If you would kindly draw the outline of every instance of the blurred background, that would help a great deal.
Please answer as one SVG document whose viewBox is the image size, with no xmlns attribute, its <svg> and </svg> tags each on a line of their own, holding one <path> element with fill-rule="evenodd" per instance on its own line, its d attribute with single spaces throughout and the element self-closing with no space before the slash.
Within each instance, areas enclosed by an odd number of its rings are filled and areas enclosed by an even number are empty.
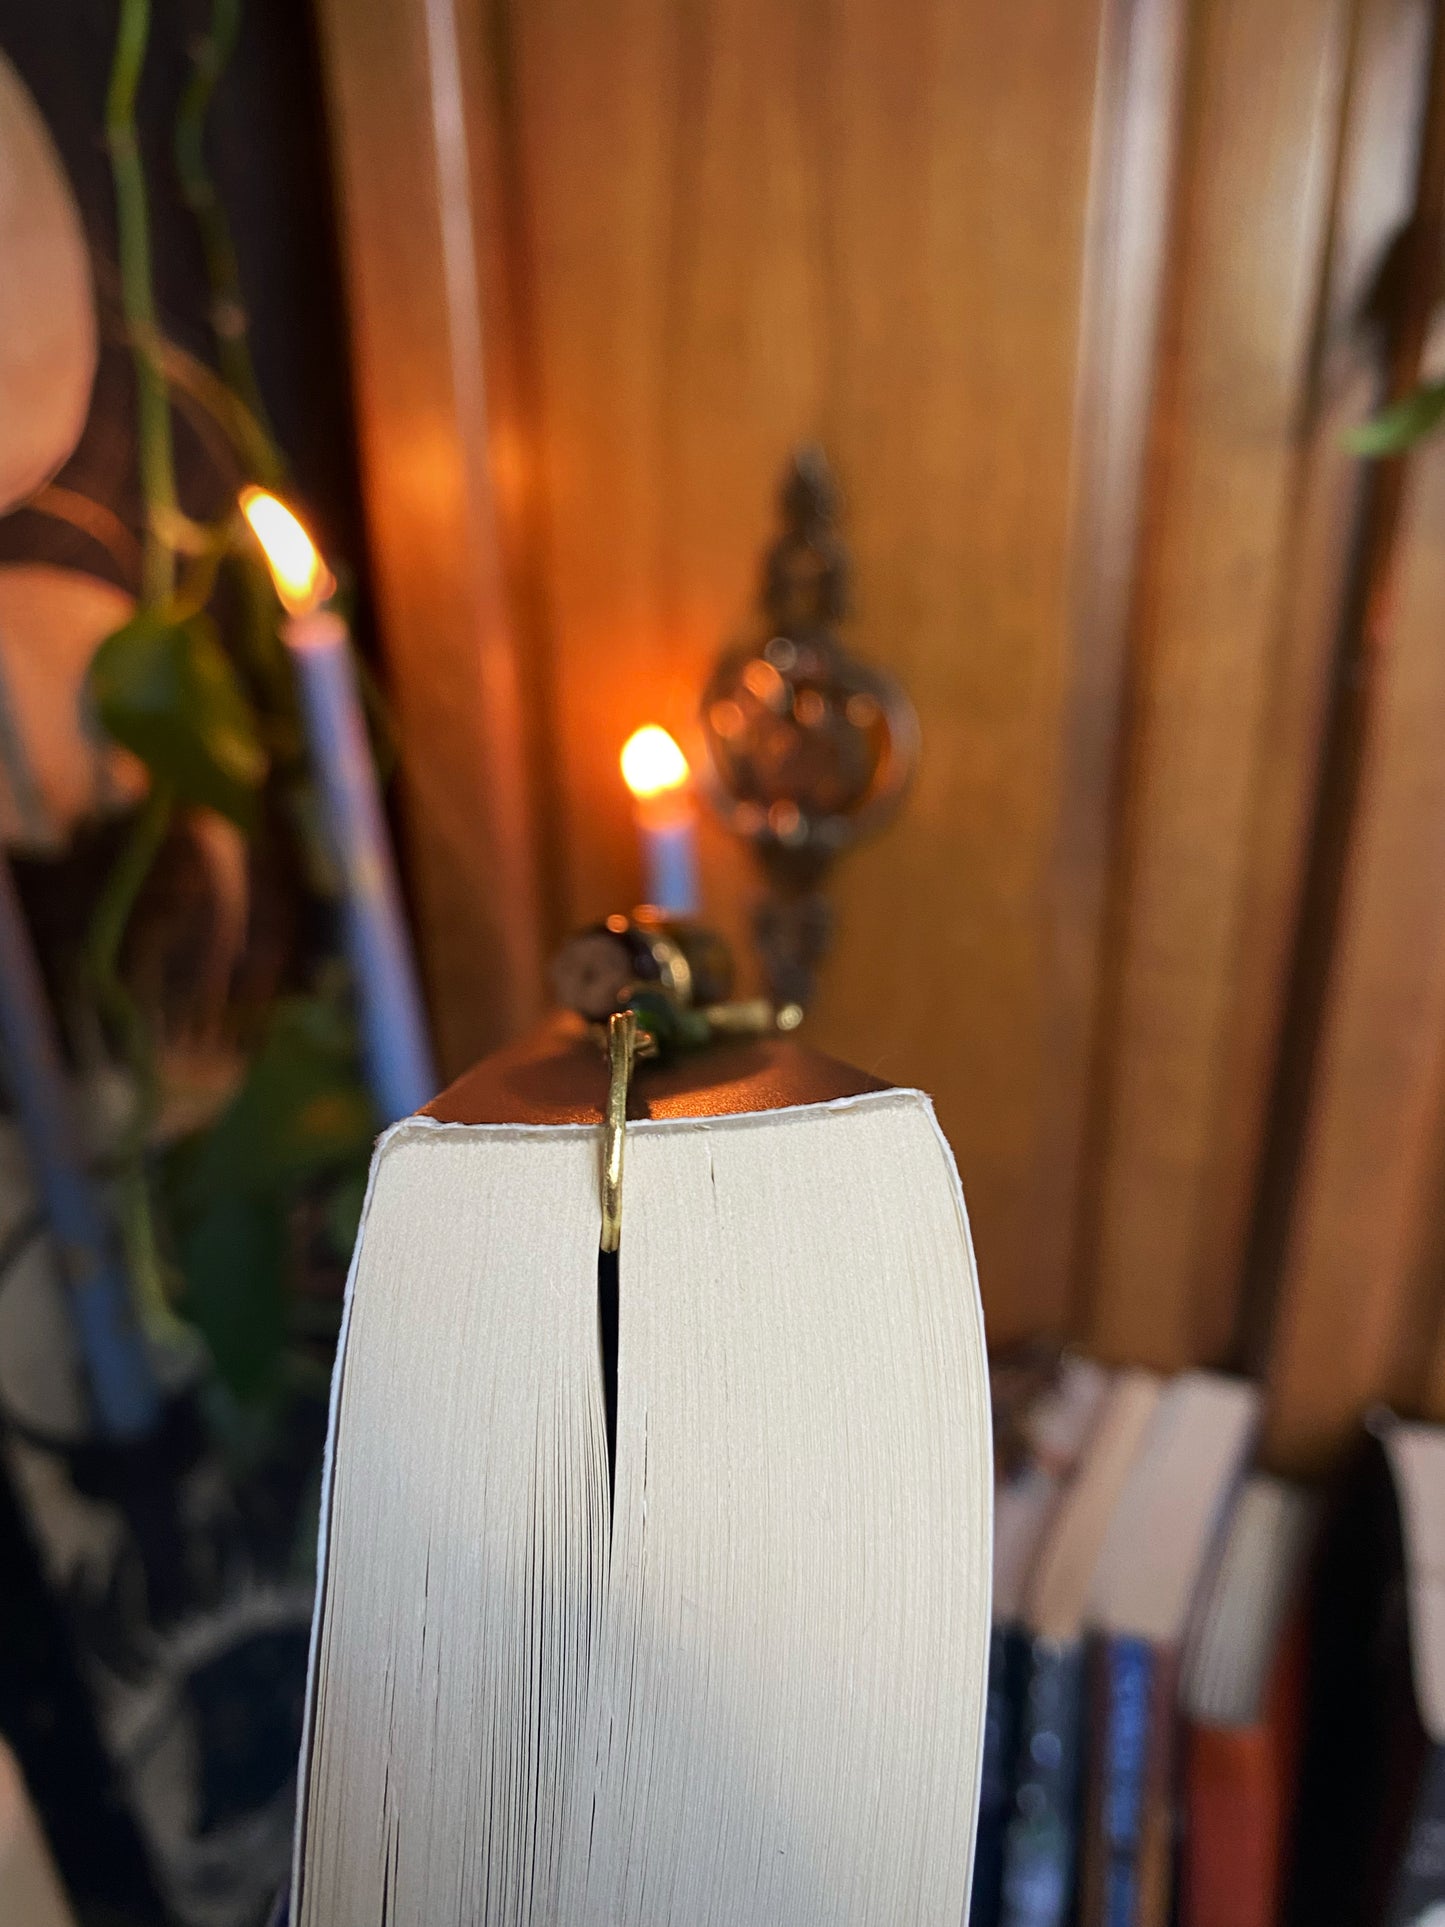
<svg viewBox="0 0 1445 1927">
<path fill-rule="evenodd" d="M 755 978 L 756 864 L 707 800 L 703 694 L 722 651 L 754 630 L 781 482 L 799 447 L 827 452 L 852 576 L 843 640 L 912 698 L 922 748 L 902 813 L 827 876 L 837 927 L 806 1017 L 812 1044 L 934 1095 L 969 1196 L 991 1342 L 1068 1338 L 1109 1363 L 1243 1368 L 1265 1382 L 1267 1463 L 1290 1474 L 1322 1471 L 1372 1401 L 1445 1418 L 1445 451 L 1437 306 L 1445 228 L 1445 30 L 1432 0 L 847 0 L 314 0 L 11 0 L 0 26 L 0 801 L 12 904 L 0 921 L 10 1117 L 0 1134 L 0 1395 L 6 1444 L 0 1586 L 0 1715 L 86 1918 L 258 1921 L 285 1867 L 330 1355 L 373 1133 L 548 1009 L 548 960 L 565 935 L 643 897 L 645 848 L 618 754 L 639 725 L 666 727 L 691 764 L 700 907 Z M 235 501 L 244 487 L 272 490 L 299 513 L 335 583 L 277 590 Z M 400 881 L 358 936 L 358 876 L 392 845 Z"/>
</svg>

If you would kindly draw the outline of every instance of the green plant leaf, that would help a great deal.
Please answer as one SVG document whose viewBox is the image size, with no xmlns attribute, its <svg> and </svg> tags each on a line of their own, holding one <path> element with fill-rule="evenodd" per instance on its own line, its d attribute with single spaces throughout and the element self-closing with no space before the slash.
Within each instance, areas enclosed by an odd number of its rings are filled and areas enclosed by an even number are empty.
<svg viewBox="0 0 1445 1927">
<path fill-rule="evenodd" d="M 293 1196 L 303 1185 L 366 1159 L 379 1124 L 369 1095 L 356 1071 L 354 1032 L 344 1011 L 323 998 L 294 997 L 282 1001 L 274 1010 L 267 1035 L 239 1091 L 206 1135 L 187 1147 L 176 1168 L 178 1204 L 182 1214 L 199 1212 L 216 1196 Z"/>
<path fill-rule="evenodd" d="M 344 1261 L 350 1260 L 359 1231 L 369 1176 L 368 1165 L 360 1164 L 340 1176 L 326 1206 L 325 1223 L 327 1236 L 337 1256 Z"/>
<path fill-rule="evenodd" d="M 285 1305 L 286 1226 L 279 1202 L 224 1196 L 213 1199 L 204 1212 L 189 1225 L 181 1240 L 181 1258 L 186 1280 L 184 1308 L 207 1342 L 218 1376 L 236 1398 L 247 1405 L 262 1402 L 276 1394 L 286 1336 Z"/>
<path fill-rule="evenodd" d="M 1424 384 L 1346 434 L 1343 445 L 1352 453 L 1371 459 L 1401 453 L 1434 432 L 1445 417 L 1445 379 Z"/>
<path fill-rule="evenodd" d="M 115 740 L 134 753 L 183 802 L 209 806 L 247 830 L 253 826 L 267 762 L 253 711 L 210 620 L 202 614 L 176 621 L 153 610 L 143 610 L 99 645 L 88 671 L 89 690 L 102 725 Z"/>
<path fill-rule="evenodd" d="M 274 1396 L 282 1372 L 288 1332 L 288 1215 L 295 1200 L 320 1179 L 339 1179 L 342 1191 L 354 1192 L 358 1165 L 364 1167 L 378 1123 L 369 1094 L 357 1075 L 354 1029 L 345 1007 L 318 995 L 285 999 L 275 1007 L 267 1033 L 241 1087 L 213 1126 L 172 1150 L 165 1173 L 179 1258 L 186 1285 L 182 1307 L 207 1339 L 219 1378 L 238 1400 L 253 1405 Z"/>
</svg>

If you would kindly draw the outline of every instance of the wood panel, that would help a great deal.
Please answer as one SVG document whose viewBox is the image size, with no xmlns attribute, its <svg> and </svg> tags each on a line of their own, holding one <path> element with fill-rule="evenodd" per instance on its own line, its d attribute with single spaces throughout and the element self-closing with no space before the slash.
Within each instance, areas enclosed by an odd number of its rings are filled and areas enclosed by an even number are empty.
<svg viewBox="0 0 1445 1927">
<path fill-rule="evenodd" d="M 1371 728 L 1307 1143 L 1295 1202 L 1272 1379 L 1271 1451 L 1290 1466 L 1315 1467 L 1333 1450 L 1342 1430 L 1369 1400 L 1405 1388 L 1421 1396 L 1431 1360 L 1400 1356 L 1414 1325 L 1412 1295 L 1422 1243 L 1430 1237 L 1445 1055 L 1445 774 L 1445 651 L 1441 647 L 1440 613 L 1445 601 L 1445 452 L 1437 447 L 1417 460 L 1392 618 L 1381 637 L 1375 715 Z M 1439 1277 L 1424 1281 L 1439 1304 Z"/>
<path fill-rule="evenodd" d="M 1288 1039 L 1280 1083 L 1286 1124 L 1297 1116 L 1293 1157 L 1272 1170 L 1281 1259 L 1280 1296 L 1268 1369 L 1271 1386 L 1269 1451 L 1287 1466 L 1319 1466 L 1369 1399 L 1395 1393 L 1414 1405 L 1430 1387 L 1423 1335 L 1439 1316 L 1440 1288 L 1427 1263 L 1441 1236 L 1432 1205 L 1441 1199 L 1437 1087 L 1445 933 L 1429 884 L 1445 825 L 1435 743 L 1445 691 L 1438 649 L 1443 562 L 1437 534 L 1445 476 L 1437 450 L 1426 450 L 1409 463 L 1379 463 L 1364 471 L 1354 591 L 1345 604 L 1339 675 L 1294 987 L 1296 1037 Z M 1404 141 L 1377 143 L 1377 153 L 1410 158 L 1409 213 L 1374 282 L 1387 364 L 1387 392 L 1402 393 L 1416 382 L 1425 350 L 1445 229 L 1445 35 L 1435 10 L 1397 14 L 1398 47 L 1415 58 L 1396 72 L 1409 111 Z"/>
<path fill-rule="evenodd" d="M 1396 470 L 1364 479 L 1338 438 L 1370 406 L 1383 364 L 1398 390 L 1419 364 L 1445 171 L 1419 141 L 1435 0 L 1088 0 L 1080 7 L 973 0 L 693 0 L 322 0 L 383 624 L 401 724 L 415 892 L 434 1002 L 451 1064 L 521 1023 L 541 996 L 544 938 L 632 900 L 641 879 L 616 753 L 634 725 L 660 719 L 697 755 L 696 698 L 715 652 L 749 619 L 779 471 L 798 440 L 821 439 L 841 474 L 858 574 L 853 644 L 904 677 L 924 720 L 922 775 L 900 824 L 839 871 L 840 941 L 809 1024 L 819 1045 L 935 1092 L 973 1207 L 992 1338 L 1070 1328 L 1111 1358 L 1270 1362 L 1275 1455 L 1308 1463 L 1377 1391 L 1445 1411 L 1445 927 L 1422 880 L 1439 871 L 1440 626 L 1445 475 L 1432 454 L 1401 524 Z M 748 861 L 710 824 L 702 837 L 707 910 L 747 948 Z"/>
<path fill-rule="evenodd" d="M 1281 576 L 1279 644 L 1251 818 L 1252 856 L 1233 1021 L 1226 1047 L 1216 1145 L 1224 1175 L 1210 1187 L 1236 1204 L 1210 1219 L 1201 1236 L 1202 1309 L 1209 1315 L 1208 1280 L 1232 1274 L 1240 1255 L 1239 1202 L 1250 1186 L 1254 1206 L 1242 1273 L 1243 1302 L 1235 1332 L 1239 1362 L 1257 1369 L 1266 1358 L 1304 1092 L 1283 1069 L 1293 1061 L 1298 1037 L 1318 1024 L 1299 980 L 1313 966 L 1313 946 L 1301 924 L 1322 806 L 1335 807 L 1326 749 L 1342 658 L 1357 622 L 1361 550 L 1367 539 L 1368 471 L 1347 451 L 1343 437 L 1376 406 L 1389 348 L 1381 300 L 1382 272 L 1414 207 L 1422 78 L 1429 60 L 1429 0 L 1364 0 L 1354 11 L 1324 279 L 1301 410 L 1301 431 Z M 1259 1140 L 1261 1069 L 1269 1068 L 1273 1084 L 1263 1145 Z M 1279 1007 L 1280 982 L 1287 983 L 1287 1007 Z"/>
<path fill-rule="evenodd" d="M 1135 608 L 1135 679 L 1124 836 L 1105 1029 L 1095 1230 L 1084 1331 L 1102 1354 L 1176 1367 L 1205 1351 L 1201 1312 L 1208 1307 L 1213 1339 L 1230 1328 L 1239 1252 L 1214 1250 L 1210 1230 L 1226 1214 L 1240 1243 L 1250 1197 L 1252 1159 L 1232 1160 L 1226 1188 L 1215 1138 L 1223 1128 L 1259 1137 L 1270 1063 L 1256 1065 L 1247 1101 L 1220 1117 L 1220 1073 L 1251 932 L 1243 927 L 1254 851 L 1251 808 L 1260 769 L 1275 753 L 1265 730 L 1279 646 L 1278 598 L 1287 545 L 1293 454 L 1325 249 L 1348 15 L 1338 0 L 1297 0 L 1264 10 L 1243 0 L 1208 0 L 1193 11 L 1171 293 L 1150 477 L 1150 526 Z M 1276 960 L 1271 994 L 1282 994 L 1284 959 Z"/>
<path fill-rule="evenodd" d="M 616 906 L 638 887 L 615 753 L 631 726 L 653 714 L 687 738 L 708 660 L 748 614 L 776 476 L 792 442 L 819 436 L 839 466 L 858 563 L 856 645 L 903 675 L 926 722 L 922 775 L 902 823 L 839 875 L 842 934 L 813 1022 L 817 1042 L 885 1075 L 933 1087 L 970 1189 L 990 1316 L 999 1334 L 1060 1318 L 1067 1280 L 1038 1264 L 1034 1169 L 1051 1092 L 1044 1052 L 1047 898 L 1066 656 L 1069 459 L 1099 19 L 1096 9 L 1028 0 L 1005 11 L 922 0 L 886 8 L 861 0 L 798 9 L 731 0 L 680 10 L 649 0 L 538 0 L 514 11 L 517 93 L 536 275 L 542 433 L 549 483 L 568 899 L 577 918 Z M 751 883 L 737 853 L 712 840 L 705 854 L 709 908 L 736 926 Z"/>
<path fill-rule="evenodd" d="M 423 965 L 442 1070 L 451 1075 L 534 1016 L 542 1002 L 535 856 L 526 764 L 529 731 L 501 564 L 488 440 L 474 148 L 484 124 L 472 34 L 447 0 L 397 5 L 387 0 L 317 0 L 342 209 L 369 536 L 400 756 L 409 875 L 419 924 Z"/>
<path fill-rule="evenodd" d="M 1182 84 L 1188 38 L 1186 0 L 1109 0 L 1102 17 L 1073 436 L 1067 670 L 1052 868 L 1045 887 L 1051 932 L 1045 1028 L 1051 1087 L 1035 1153 L 1034 1257 L 1041 1277 L 1074 1281 L 1076 1262 L 1095 1228 L 1086 1124 L 1097 1073 L 1104 934 L 1118 817 L 1120 745 L 1126 718 L 1129 624 L 1145 531 L 1143 499 L 1174 205 Z"/>
</svg>

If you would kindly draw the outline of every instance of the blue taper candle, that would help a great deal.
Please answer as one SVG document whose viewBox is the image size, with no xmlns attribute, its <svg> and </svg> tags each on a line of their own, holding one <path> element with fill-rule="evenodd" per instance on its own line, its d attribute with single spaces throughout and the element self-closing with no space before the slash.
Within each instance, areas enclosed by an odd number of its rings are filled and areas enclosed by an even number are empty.
<svg viewBox="0 0 1445 1927">
<path fill-rule="evenodd" d="M 437 1084 L 414 963 L 373 762 L 360 705 L 348 631 L 340 616 L 323 609 L 290 618 L 282 632 L 293 659 L 312 763 L 322 792 L 328 836 L 342 877 L 347 951 L 355 983 L 365 1073 L 380 1115 L 387 1124 L 414 1111 L 436 1094 Z"/>
<path fill-rule="evenodd" d="M 693 916 L 700 908 L 696 838 L 696 813 L 687 761 L 674 739 L 658 725 L 647 725 L 633 733 L 625 745 L 620 758 L 624 779 L 633 796 L 642 862 L 645 902 L 672 915 Z"/>
<path fill-rule="evenodd" d="M 342 877 L 346 946 L 355 986 L 365 1075 L 384 1123 L 410 1114 L 435 1095 L 437 1085 L 413 955 L 402 906 L 381 799 L 359 699 L 349 631 L 341 616 L 325 604 L 335 585 L 311 539 L 290 509 L 267 491 L 248 486 L 239 502 L 265 553 L 278 595 L 290 615 L 281 632 L 294 665 L 310 757 L 322 794 L 327 834 Z"/>
</svg>

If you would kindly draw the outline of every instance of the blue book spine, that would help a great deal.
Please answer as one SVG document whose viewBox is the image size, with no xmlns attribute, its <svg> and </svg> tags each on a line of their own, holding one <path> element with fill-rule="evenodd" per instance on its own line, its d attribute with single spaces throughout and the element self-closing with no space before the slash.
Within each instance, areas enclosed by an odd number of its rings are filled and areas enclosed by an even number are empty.
<svg viewBox="0 0 1445 1927">
<path fill-rule="evenodd" d="M 1023 1664 L 1015 1783 L 1004 1840 L 1000 1918 L 1003 1927 L 1063 1927 L 1071 1913 L 1079 1837 L 1085 1702 L 1085 1657 L 1082 1642 L 1059 1645 L 1039 1640 L 1030 1645 Z"/>
<path fill-rule="evenodd" d="M 1023 1693 L 1028 1666 L 1029 1642 L 1018 1626 L 995 1626 L 991 1633 L 978 1818 L 969 1927 L 997 1927 L 1000 1912 L 1005 1838 L 1014 1791 Z"/>
<path fill-rule="evenodd" d="M 1100 1869 L 1098 1918 L 1103 1927 L 1133 1927 L 1140 1914 L 1140 1865 L 1143 1846 L 1150 1764 L 1152 1706 L 1155 1654 L 1148 1641 L 1118 1636 L 1105 1642 L 1100 1656 L 1104 1670 L 1103 1725 L 1098 1752 L 1100 1783 L 1098 1804 Z"/>
</svg>

